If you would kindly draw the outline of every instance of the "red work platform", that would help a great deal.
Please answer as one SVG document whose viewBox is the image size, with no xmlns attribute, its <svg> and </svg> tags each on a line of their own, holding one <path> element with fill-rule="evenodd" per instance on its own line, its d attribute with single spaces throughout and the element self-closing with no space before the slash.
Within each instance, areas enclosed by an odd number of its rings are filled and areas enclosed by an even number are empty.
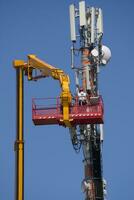
<svg viewBox="0 0 134 200">
<path fill-rule="evenodd" d="M 62 108 L 60 103 L 60 99 L 59 97 L 57 98 L 50 98 L 44 99 L 46 98 L 40 99 L 33 99 L 32 104 L 32 119 L 35 125 L 52 125 L 56 124 L 64 126 L 66 125 L 63 122 L 63 117 Z M 96 104 L 84 105 L 79 105 L 78 101 L 76 99 L 74 102 L 70 107 L 69 118 L 71 119 L 70 123 L 73 125 L 84 124 L 102 124 L 103 122 L 103 103 L 101 97 L 99 97 L 98 101 Z M 49 106 L 48 104 L 49 102 Z"/>
</svg>

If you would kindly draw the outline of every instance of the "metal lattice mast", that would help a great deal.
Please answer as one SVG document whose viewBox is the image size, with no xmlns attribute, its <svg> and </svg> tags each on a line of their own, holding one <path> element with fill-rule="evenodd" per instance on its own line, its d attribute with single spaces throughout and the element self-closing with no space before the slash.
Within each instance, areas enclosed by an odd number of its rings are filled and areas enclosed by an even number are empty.
<svg viewBox="0 0 134 200">
<path fill-rule="evenodd" d="M 90 7 L 86 7 L 85 1 L 79 1 L 79 9 L 76 8 L 74 4 L 70 4 L 70 17 L 71 39 L 73 45 L 71 48 L 71 66 L 75 73 L 76 86 L 76 90 L 77 96 L 82 86 L 83 90 L 86 94 L 87 101 L 85 102 L 90 105 L 95 103 L 99 100 L 98 79 L 98 74 L 100 70 L 100 66 L 106 64 L 110 58 L 111 54 L 110 50 L 105 46 L 102 45 L 103 27 L 103 23 L 102 10 L 99 8 Z M 101 145 L 103 141 L 103 124 L 89 124 L 87 125 L 79 125 L 74 128 L 70 129 L 71 136 L 73 145 L 75 150 L 79 151 L 81 146 L 82 146 L 84 158 L 84 165 L 85 177 L 82 183 L 83 191 L 85 194 L 87 200 L 95 200 L 99 199 L 104 200 L 104 184 L 102 170 Z M 81 53 L 81 61 L 78 65 L 78 61 L 75 62 L 75 56 L 77 53 Z M 77 24 L 78 29 L 79 30 L 75 29 Z"/>
</svg>

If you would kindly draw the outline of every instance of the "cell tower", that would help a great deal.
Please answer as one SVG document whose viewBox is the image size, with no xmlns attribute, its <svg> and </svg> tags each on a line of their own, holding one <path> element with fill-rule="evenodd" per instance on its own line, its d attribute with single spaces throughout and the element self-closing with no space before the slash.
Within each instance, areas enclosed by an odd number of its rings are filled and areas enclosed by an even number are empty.
<svg viewBox="0 0 134 200">
<path fill-rule="evenodd" d="M 70 4 L 70 26 L 72 46 L 71 49 L 71 66 L 75 73 L 76 93 L 78 97 L 82 94 L 81 100 L 83 97 L 83 104 L 93 105 L 97 103 L 100 97 L 98 85 L 98 75 L 100 71 L 100 67 L 107 64 L 111 57 L 111 53 L 110 49 L 102 44 L 103 30 L 103 14 L 101 8 L 90 7 L 86 7 L 85 1 L 79 1 L 79 8 L 76 8 L 74 4 Z M 83 162 L 84 164 L 85 176 L 82 182 L 82 188 L 87 200 L 98 200 L 96 199 L 104 200 L 106 195 L 106 182 L 103 177 L 102 160 L 102 154 L 103 132 L 103 124 L 87 124 L 77 125 L 70 129 L 71 138 L 74 149 L 78 152 L 82 146 L 84 158 Z M 84 103 L 84 98 L 86 100 Z"/>
</svg>

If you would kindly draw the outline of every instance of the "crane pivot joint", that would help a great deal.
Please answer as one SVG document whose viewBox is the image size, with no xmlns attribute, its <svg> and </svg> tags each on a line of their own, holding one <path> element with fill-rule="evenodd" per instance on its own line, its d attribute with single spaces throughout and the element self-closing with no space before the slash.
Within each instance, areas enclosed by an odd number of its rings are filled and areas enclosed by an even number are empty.
<svg viewBox="0 0 134 200">
<path fill-rule="evenodd" d="M 15 69 L 20 68 L 22 67 L 23 69 L 25 65 L 25 62 L 22 60 L 14 60 L 13 63 L 14 68 L 17 68 Z"/>
</svg>

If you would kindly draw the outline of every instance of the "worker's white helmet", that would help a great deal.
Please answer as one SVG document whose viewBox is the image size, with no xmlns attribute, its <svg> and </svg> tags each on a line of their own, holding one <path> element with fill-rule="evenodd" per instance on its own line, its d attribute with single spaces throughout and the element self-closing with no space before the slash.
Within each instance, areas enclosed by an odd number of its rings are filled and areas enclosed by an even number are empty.
<svg viewBox="0 0 134 200">
<path fill-rule="evenodd" d="M 83 91 L 83 87 L 82 86 L 79 90 L 81 93 Z"/>
</svg>

